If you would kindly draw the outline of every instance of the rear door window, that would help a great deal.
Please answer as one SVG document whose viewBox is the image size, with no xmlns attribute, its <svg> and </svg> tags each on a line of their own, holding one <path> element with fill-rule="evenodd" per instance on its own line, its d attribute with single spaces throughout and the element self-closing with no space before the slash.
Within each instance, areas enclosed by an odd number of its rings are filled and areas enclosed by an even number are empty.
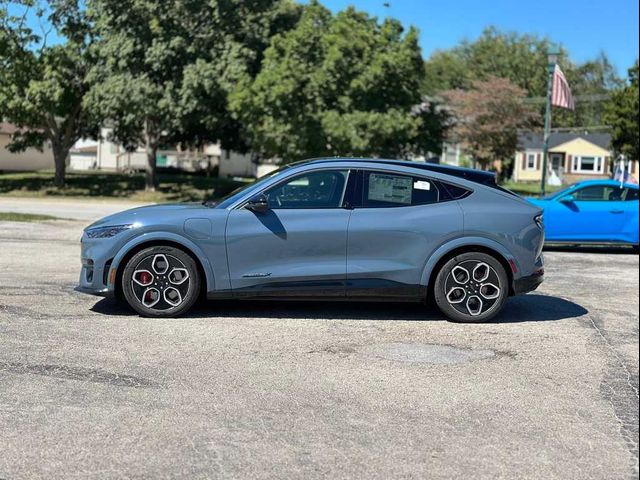
<svg viewBox="0 0 640 480">
<path fill-rule="evenodd" d="M 435 182 L 427 178 L 410 176 L 387 172 L 365 171 L 363 181 L 363 207 L 372 208 L 397 207 L 438 203 L 440 194 L 438 187 Z"/>
</svg>

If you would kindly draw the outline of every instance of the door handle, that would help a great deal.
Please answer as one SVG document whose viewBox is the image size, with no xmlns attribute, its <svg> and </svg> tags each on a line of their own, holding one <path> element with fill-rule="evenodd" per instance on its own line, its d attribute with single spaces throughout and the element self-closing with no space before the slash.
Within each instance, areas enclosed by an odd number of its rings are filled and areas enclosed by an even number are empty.
<svg viewBox="0 0 640 480">
<path fill-rule="evenodd" d="M 611 210 L 610 213 L 615 214 L 621 214 L 625 212 L 622 210 Z"/>
</svg>

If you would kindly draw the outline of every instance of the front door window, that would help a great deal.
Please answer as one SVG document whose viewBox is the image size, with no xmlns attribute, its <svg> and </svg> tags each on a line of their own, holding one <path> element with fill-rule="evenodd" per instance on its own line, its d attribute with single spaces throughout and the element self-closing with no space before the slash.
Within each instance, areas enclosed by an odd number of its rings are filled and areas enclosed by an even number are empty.
<svg viewBox="0 0 640 480">
<path fill-rule="evenodd" d="M 305 173 L 272 188 L 266 192 L 271 209 L 318 209 L 337 208 L 341 207 L 347 183 L 348 170 L 324 170 Z"/>
</svg>

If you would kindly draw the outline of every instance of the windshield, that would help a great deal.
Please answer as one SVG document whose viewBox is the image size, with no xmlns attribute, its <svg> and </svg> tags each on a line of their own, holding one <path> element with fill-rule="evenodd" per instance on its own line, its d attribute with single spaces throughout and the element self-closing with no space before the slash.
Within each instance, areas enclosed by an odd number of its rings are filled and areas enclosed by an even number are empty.
<svg viewBox="0 0 640 480">
<path fill-rule="evenodd" d="M 291 167 L 288 166 L 284 166 L 265 175 L 249 183 L 238 188 L 215 202 L 210 201 L 205 203 L 215 208 L 226 208 L 238 199 L 248 193 L 259 190 L 266 181 L 281 173 Z"/>
</svg>

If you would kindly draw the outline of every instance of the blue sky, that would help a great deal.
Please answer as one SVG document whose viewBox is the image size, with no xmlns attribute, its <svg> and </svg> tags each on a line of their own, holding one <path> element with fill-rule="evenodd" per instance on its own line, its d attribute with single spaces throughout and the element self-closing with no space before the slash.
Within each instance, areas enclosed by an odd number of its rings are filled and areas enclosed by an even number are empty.
<svg viewBox="0 0 640 480">
<path fill-rule="evenodd" d="M 473 40 L 490 24 L 503 30 L 537 34 L 561 43 L 570 53 L 572 59 L 579 63 L 595 57 L 601 51 L 606 52 L 622 76 L 626 76 L 626 71 L 639 55 L 638 0 L 459 0 L 439 1 L 427 0 L 319 0 L 334 12 L 352 5 L 377 17 L 391 16 L 397 18 L 404 24 L 417 26 L 421 33 L 421 46 L 426 59 L 434 50 L 451 48 L 465 38 Z M 33 17 L 30 23 L 35 24 Z"/>
<path fill-rule="evenodd" d="M 397 18 L 404 24 L 417 26 L 421 33 L 421 45 L 425 59 L 433 50 L 450 48 L 465 38 L 474 40 L 486 26 L 493 25 L 503 30 L 547 36 L 565 47 L 574 61 L 581 62 L 593 58 L 601 51 L 606 52 L 621 74 L 625 74 L 638 56 L 638 0 L 489 0 L 456 0 L 444 1 L 422 0 L 321 0 L 322 4 L 334 11 L 342 10 L 350 5 L 379 17 L 390 16 Z M 384 6 L 385 1 L 389 7 Z"/>
</svg>

